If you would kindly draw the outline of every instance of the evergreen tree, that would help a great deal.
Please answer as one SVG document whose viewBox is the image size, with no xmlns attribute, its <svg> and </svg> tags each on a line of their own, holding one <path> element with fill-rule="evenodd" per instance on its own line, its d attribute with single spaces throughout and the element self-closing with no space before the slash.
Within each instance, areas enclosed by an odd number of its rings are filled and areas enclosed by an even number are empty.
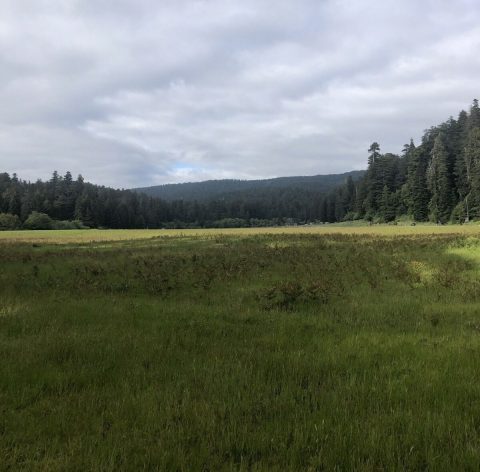
<svg viewBox="0 0 480 472">
<path fill-rule="evenodd" d="M 480 128 L 473 128 L 469 133 L 467 140 L 465 151 L 465 158 L 470 191 L 465 199 L 465 211 L 467 219 L 480 216 Z"/>
<path fill-rule="evenodd" d="M 475 128 L 476 128 L 480 127 L 480 110 L 479 103 L 477 99 L 474 99 L 472 105 L 470 109 L 470 113 L 468 121 L 468 127 L 469 131 Z"/>
<path fill-rule="evenodd" d="M 377 142 L 373 142 L 368 150 L 369 154 L 368 161 L 368 165 L 369 167 L 374 164 L 376 160 L 380 157 L 380 146 Z"/>
<path fill-rule="evenodd" d="M 402 151 L 402 160 L 404 163 L 405 182 L 401 188 L 401 203 L 403 207 L 405 207 L 407 213 L 413 208 L 412 191 L 411 186 L 413 183 L 414 166 L 412 161 L 415 148 L 414 142 L 412 138 L 409 144 L 405 144 Z"/>
<path fill-rule="evenodd" d="M 470 190 L 469 185 L 469 181 L 467 176 L 467 172 L 465 156 L 465 149 L 468 133 L 468 115 L 463 109 L 460 113 L 456 122 L 456 128 L 451 140 L 452 153 L 454 157 L 454 164 L 453 169 L 455 188 L 459 201 L 463 202 Z"/>
<path fill-rule="evenodd" d="M 355 184 L 352 177 L 350 175 L 347 179 L 345 186 L 346 187 L 345 191 L 343 204 L 344 206 L 344 213 L 347 214 L 353 212 L 355 208 L 356 189 Z"/>
<path fill-rule="evenodd" d="M 428 209 L 429 195 L 427 185 L 426 176 L 427 160 L 423 150 L 420 146 L 412 153 L 409 164 L 408 175 L 408 183 L 410 195 L 409 198 L 410 203 L 409 212 L 415 221 L 426 221 L 428 218 Z"/>
<path fill-rule="evenodd" d="M 368 165 L 366 177 L 367 183 L 367 190 L 364 205 L 366 215 L 370 219 L 375 215 L 378 209 L 383 186 L 382 169 L 380 158 L 380 147 L 378 143 L 374 141 L 371 145 L 368 151 L 370 153 L 368 157 Z"/>
<path fill-rule="evenodd" d="M 449 220 L 452 209 L 452 195 L 451 186 L 448 169 L 448 154 L 443 139 L 443 134 L 439 133 L 435 139 L 431 160 L 427 172 L 428 185 L 431 193 L 431 199 L 429 203 L 430 219 L 435 222 L 445 223 Z"/>
<path fill-rule="evenodd" d="M 384 186 L 382 193 L 380 211 L 380 215 L 384 222 L 389 222 L 395 220 L 395 208 L 394 197 L 390 191 L 387 185 Z"/>
</svg>

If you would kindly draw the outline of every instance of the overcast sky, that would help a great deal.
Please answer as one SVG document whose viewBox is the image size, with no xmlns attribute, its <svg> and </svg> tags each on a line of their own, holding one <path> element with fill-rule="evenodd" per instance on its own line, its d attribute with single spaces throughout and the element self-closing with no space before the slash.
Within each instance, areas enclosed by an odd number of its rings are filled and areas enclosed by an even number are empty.
<svg viewBox="0 0 480 472">
<path fill-rule="evenodd" d="M 480 95 L 480 0 L 70 0 L 0 0 L 0 171 L 17 172 L 24 179 L 48 178 L 52 171 L 82 173 L 86 180 L 119 188 L 215 178 L 255 178 L 336 173 L 365 167 L 368 145 L 376 139 L 384 152 L 399 152 L 410 137 L 418 139 L 424 129 L 447 119 Z"/>
</svg>

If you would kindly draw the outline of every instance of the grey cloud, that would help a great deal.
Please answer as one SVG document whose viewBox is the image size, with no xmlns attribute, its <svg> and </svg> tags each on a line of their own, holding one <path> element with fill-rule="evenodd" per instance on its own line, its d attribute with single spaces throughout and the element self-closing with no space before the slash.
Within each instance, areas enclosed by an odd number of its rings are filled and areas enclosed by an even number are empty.
<svg viewBox="0 0 480 472">
<path fill-rule="evenodd" d="M 478 93 L 480 30 L 478 24 L 480 4 L 472 0 L 445 1 L 315 0 L 163 0 L 3 0 L 0 6 L 0 122 L 1 170 L 18 173 L 26 179 L 45 178 L 52 170 L 80 172 L 96 183 L 122 187 L 222 177 L 254 178 L 336 172 L 362 168 L 369 143 L 378 139 L 384 151 L 399 152 L 410 137 L 419 138 L 422 130 L 465 108 Z"/>
</svg>

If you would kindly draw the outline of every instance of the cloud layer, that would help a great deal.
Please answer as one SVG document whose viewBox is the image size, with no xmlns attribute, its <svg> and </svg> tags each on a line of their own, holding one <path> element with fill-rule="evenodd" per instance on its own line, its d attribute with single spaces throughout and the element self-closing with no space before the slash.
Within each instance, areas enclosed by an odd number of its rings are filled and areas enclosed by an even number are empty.
<svg viewBox="0 0 480 472">
<path fill-rule="evenodd" d="M 53 169 L 82 173 L 88 180 L 118 188 L 213 178 L 252 178 L 341 172 L 365 167 L 367 146 L 376 139 L 385 151 L 398 152 L 410 137 L 418 138 L 424 129 L 467 107 L 479 93 L 480 3 L 476 0 L 428 0 L 423 2 L 383 0 L 161 0 L 2 0 L 0 10 L 0 171 L 17 172 L 25 179 L 47 178 Z"/>
</svg>

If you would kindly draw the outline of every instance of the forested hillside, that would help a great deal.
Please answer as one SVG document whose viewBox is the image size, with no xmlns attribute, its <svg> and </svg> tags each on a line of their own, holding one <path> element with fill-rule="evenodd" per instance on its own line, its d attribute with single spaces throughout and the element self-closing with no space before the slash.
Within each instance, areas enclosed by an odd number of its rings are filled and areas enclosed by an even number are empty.
<svg viewBox="0 0 480 472">
<path fill-rule="evenodd" d="M 80 175 L 75 181 L 69 172 L 62 176 L 55 172 L 49 181 L 32 183 L 20 180 L 16 175 L 0 174 L 0 229 L 56 227 L 72 227 L 66 221 L 75 221 L 74 227 L 143 228 L 241 226 L 259 226 L 314 222 L 332 222 L 360 219 L 379 222 L 390 222 L 400 217 L 439 223 L 468 221 L 480 217 L 480 110 L 478 101 L 474 100 L 469 112 L 461 111 L 458 117 L 426 130 L 418 146 L 411 142 L 405 145 L 401 156 L 389 153 L 382 154 L 378 143 L 374 142 L 369 150 L 367 171 L 331 176 L 297 177 L 259 181 L 221 181 L 150 188 L 149 192 L 155 195 L 166 191 L 174 200 L 162 199 L 147 195 L 144 191 L 116 190 L 86 183 Z M 332 183 L 346 181 L 332 190 Z"/>
<path fill-rule="evenodd" d="M 16 175 L 0 174 L 0 229 L 14 229 L 20 227 L 36 229 L 77 227 L 83 225 L 90 227 L 125 228 L 198 227 L 253 226 L 281 225 L 299 222 L 318 221 L 324 219 L 325 199 L 326 195 L 324 191 L 300 186 L 261 188 L 229 194 L 203 201 L 194 201 L 183 200 L 167 201 L 138 192 L 126 190 L 116 190 L 86 183 L 80 175 L 75 181 L 68 171 L 63 177 L 55 171 L 48 182 L 39 181 L 32 183 L 21 180 Z M 352 175 L 362 175 L 354 173 L 348 176 L 349 186 L 355 185 Z M 72 227 L 67 221 L 75 221 Z"/>
<path fill-rule="evenodd" d="M 135 191 L 113 189 L 86 183 L 80 175 L 75 181 L 69 172 L 62 176 L 55 171 L 49 181 L 32 183 L 20 180 L 16 175 L 0 174 L 0 229 L 11 229 L 22 227 L 35 229 L 46 228 L 69 228 L 67 221 L 75 221 L 74 227 L 81 225 L 92 227 L 125 228 L 260 226 L 279 225 L 320 220 L 324 217 L 326 191 L 348 178 L 352 186 L 355 178 L 364 174 L 361 170 L 342 175 L 273 179 L 269 181 L 256 181 L 252 189 L 222 194 L 216 197 L 167 201 Z M 227 184 L 224 189 L 239 188 Z M 322 181 L 318 189 L 313 183 Z"/>
<path fill-rule="evenodd" d="M 445 223 L 449 221 L 463 222 L 480 217 L 480 111 L 478 100 L 474 100 L 469 112 L 461 111 L 457 119 L 451 118 L 445 122 L 426 130 L 418 147 L 412 141 L 405 145 L 401 156 L 388 153 L 382 154 L 378 143 L 374 142 L 369 149 L 368 168 L 365 176 L 352 187 L 351 183 L 340 187 L 329 195 L 325 201 L 325 219 L 330 222 L 355 219 L 364 219 L 385 222 L 393 221 L 397 217 L 408 216 L 417 221 L 430 221 L 438 223 Z"/>
<path fill-rule="evenodd" d="M 362 171 L 353 171 L 342 174 L 307 176 L 284 177 L 258 180 L 240 180 L 226 179 L 163 185 L 133 189 L 137 191 L 155 197 L 170 201 L 176 200 L 193 201 L 206 201 L 214 199 L 230 200 L 262 198 L 270 192 L 275 192 L 281 189 L 296 190 L 300 189 L 320 193 L 326 193 L 343 184 L 350 175 L 356 181 L 366 172 Z"/>
</svg>

